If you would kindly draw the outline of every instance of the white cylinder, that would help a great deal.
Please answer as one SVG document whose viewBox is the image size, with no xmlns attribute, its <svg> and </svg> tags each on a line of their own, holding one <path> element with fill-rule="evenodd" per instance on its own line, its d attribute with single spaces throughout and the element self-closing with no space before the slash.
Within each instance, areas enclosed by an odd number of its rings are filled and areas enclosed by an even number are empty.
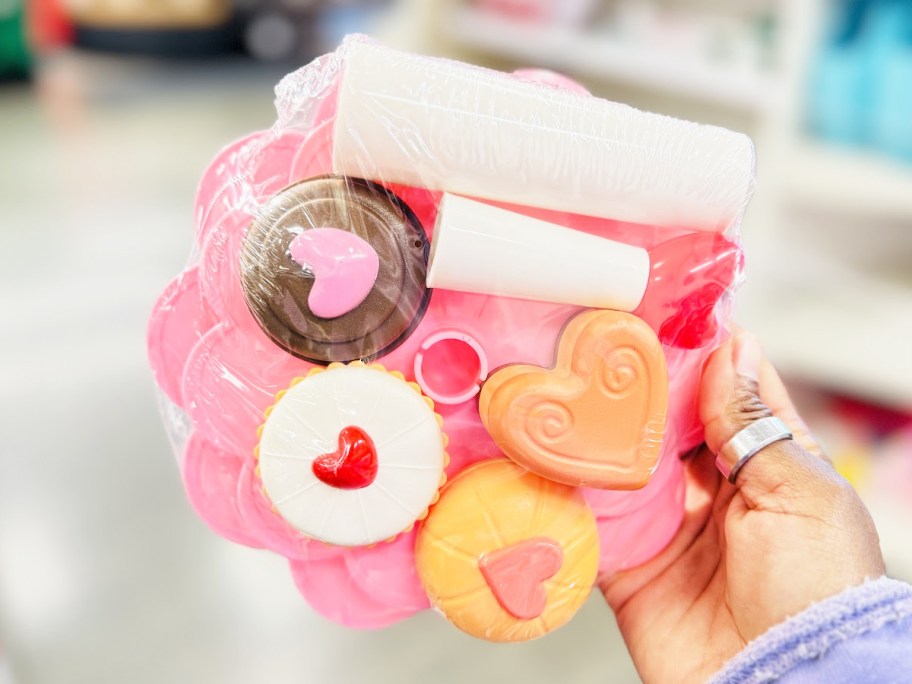
<svg viewBox="0 0 912 684">
<path fill-rule="evenodd" d="M 650 269 L 649 255 L 646 250 L 547 222 L 455 195 L 444 194 L 433 234 L 427 280 L 428 287 L 598 308 L 632 311 L 638 306 L 645 291 Z"/>
<path fill-rule="evenodd" d="M 751 192 L 754 163 L 753 145 L 747 135 L 645 112 L 597 98 L 519 80 L 505 74 L 447 60 L 411 55 L 369 42 L 348 42 L 335 122 L 333 164 L 336 173 L 423 187 L 504 202 L 653 225 L 722 231 L 739 220 Z"/>
</svg>

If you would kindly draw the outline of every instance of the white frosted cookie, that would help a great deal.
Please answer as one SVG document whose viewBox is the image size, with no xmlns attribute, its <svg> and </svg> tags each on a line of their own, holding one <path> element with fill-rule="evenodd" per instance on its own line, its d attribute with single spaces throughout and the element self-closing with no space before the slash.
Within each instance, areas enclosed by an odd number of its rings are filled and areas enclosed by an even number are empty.
<svg viewBox="0 0 912 684">
<path fill-rule="evenodd" d="M 348 365 L 332 365 L 296 381 L 267 413 L 258 445 L 259 474 L 266 494 L 279 514 L 304 535 L 336 545 L 357 546 L 372 544 L 395 536 L 426 515 L 428 506 L 436 501 L 446 465 L 445 437 L 431 401 L 399 374 L 356 362 Z"/>
</svg>

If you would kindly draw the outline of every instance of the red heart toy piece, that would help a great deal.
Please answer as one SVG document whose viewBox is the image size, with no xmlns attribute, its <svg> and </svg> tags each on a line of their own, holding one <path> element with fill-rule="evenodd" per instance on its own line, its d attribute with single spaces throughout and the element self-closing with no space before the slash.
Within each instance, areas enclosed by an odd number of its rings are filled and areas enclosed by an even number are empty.
<svg viewBox="0 0 912 684">
<path fill-rule="evenodd" d="M 743 253 L 739 247 L 722 236 L 714 233 L 695 233 L 681 236 L 657 245 L 649 252 L 651 271 L 646 291 L 640 304 L 634 313 L 648 323 L 657 332 L 662 344 L 688 349 L 695 349 L 706 345 L 717 334 L 717 322 L 714 312 L 717 302 L 732 285 L 736 276 L 743 268 Z"/>
<path fill-rule="evenodd" d="M 319 456 L 313 462 L 312 469 L 317 478 L 327 485 L 341 489 L 360 489 L 368 486 L 375 480 L 378 470 L 378 462 L 376 448 L 371 438 L 360 428 L 352 426 L 341 429 L 338 439 L 337 451 Z"/>
<path fill-rule="evenodd" d="M 509 613 L 518 619 L 529 620 L 540 616 L 547 604 L 547 597 L 543 584 L 560 570 L 563 563 L 563 550 L 559 543 L 549 537 L 535 537 L 483 554 L 478 561 L 479 569 L 498 602 Z"/>
</svg>

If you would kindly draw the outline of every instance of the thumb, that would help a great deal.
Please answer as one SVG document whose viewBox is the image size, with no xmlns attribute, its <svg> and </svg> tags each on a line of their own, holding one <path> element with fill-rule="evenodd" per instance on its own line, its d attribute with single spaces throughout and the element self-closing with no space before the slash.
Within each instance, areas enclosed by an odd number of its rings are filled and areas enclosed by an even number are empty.
<svg viewBox="0 0 912 684">
<path fill-rule="evenodd" d="M 759 419 L 776 416 L 788 426 L 796 439 L 779 441 L 764 448 L 746 462 L 737 475 L 736 484 L 748 502 L 757 502 L 777 492 L 798 489 L 809 494 L 809 487 L 832 485 L 838 477 L 826 459 L 819 457 L 819 448 L 812 442 L 806 427 L 799 417 L 779 376 L 766 359 L 755 337 L 744 331 L 737 331 L 731 340 L 713 353 L 704 371 L 699 398 L 699 412 L 705 431 L 705 440 L 710 450 L 724 459 L 731 458 L 730 454 L 722 453 L 722 447 L 739 432 Z M 736 464 L 726 461 L 730 469 Z"/>
</svg>

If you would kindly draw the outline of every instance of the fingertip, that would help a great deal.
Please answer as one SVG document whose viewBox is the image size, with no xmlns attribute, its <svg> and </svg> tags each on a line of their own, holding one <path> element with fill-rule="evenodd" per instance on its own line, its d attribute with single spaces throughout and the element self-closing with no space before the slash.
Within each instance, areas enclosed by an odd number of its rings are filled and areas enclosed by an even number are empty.
<svg viewBox="0 0 912 684">
<path fill-rule="evenodd" d="M 732 360 L 733 356 L 733 337 L 728 340 L 711 354 L 704 367 L 698 394 L 698 402 L 699 416 L 704 426 L 716 419 L 721 411 L 726 405 L 733 389 L 735 379 Z"/>
<path fill-rule="evenodd" d="M 768 416 L 771 412 L 760 396 L 760 378 L 766 360 L 757 338 L 746 330 L 738 329 L 729 341 L 714 352 L 710 358 L 704 371 L 699 394 L 699 415 L 705 431 L 705 441 L 713 453 L 718 453 L 722 446 L 740 430 L 758 418 Z"/>
<path fill-rule="evenodd" d="M 758 383 L 760 379 L 761 368 L 765 361 L 765 357 L 761 345 L 755 335 L 743 329 L 737 332 L 732 340 L 732 350 L 734 370 L 737 374 Z"/>
</svg>

